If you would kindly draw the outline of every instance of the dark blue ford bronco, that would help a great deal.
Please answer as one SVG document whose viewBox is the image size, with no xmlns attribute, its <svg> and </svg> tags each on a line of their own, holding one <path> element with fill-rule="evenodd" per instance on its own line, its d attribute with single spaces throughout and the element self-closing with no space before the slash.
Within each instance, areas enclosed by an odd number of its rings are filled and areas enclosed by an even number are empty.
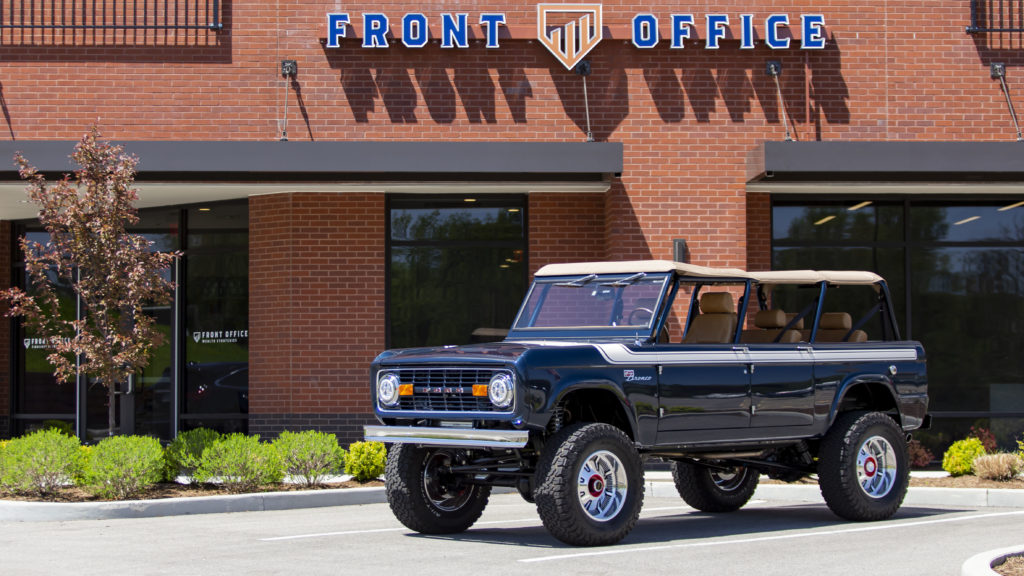
<svg viewBox="0 0 1024 576">
<path fill-rule="evenodd" d="M 375 358 L 371 371 L 375 413 L 382 425 L 365 427 L 365 438 L 391 444 L 386 469 L 386 495 L 396 517 L 411 530 L 431 534 L 464 532 L 480 517 L 493 486 L 514 487 L 535 506 L 546 528 L 558 539 L 573 545 L 607 545 L 623 539 L 636 524 L 644 496 L 644 459 L 670 461 L 676 488 L 687 504 L 706 513 L 737 511 L 753 496 L 760 475 L 791 482 L 815 474 L 829 509 L 843 518 L 862 521 L 889 518 L 900 507 L 908 486 L 907 434 L 928 424 L 925 354 L 920 343 L 901 340 L 889 290 L 882 278 L 869 272 L 801 271 L 748 272 L 737 269 L 714 269 L 663 260 L 549 265 L 540 269 L 504 342 L 388 351 Z"/>
</svg>

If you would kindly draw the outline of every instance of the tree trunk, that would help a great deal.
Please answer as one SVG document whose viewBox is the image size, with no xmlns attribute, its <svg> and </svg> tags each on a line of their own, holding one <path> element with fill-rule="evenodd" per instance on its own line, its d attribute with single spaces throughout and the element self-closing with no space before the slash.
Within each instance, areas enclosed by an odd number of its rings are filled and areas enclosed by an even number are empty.
<svg viewBox="0 0 1024 576">
<path fill-rule="evenodd" d="M 112 382 L 107 386 L 108 396 L 108 436 L 115 436 L 116 420 L 116 403 L 117 383 Z"/>
</svg>

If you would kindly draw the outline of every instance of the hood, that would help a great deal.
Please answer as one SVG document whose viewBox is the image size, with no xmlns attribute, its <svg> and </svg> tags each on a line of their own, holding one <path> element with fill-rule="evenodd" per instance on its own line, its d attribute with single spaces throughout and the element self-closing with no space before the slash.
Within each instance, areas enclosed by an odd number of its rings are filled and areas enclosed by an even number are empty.
<svg viewBox="0 0 1024 576">
<path fill-rule="evenodd" d="M 423 364 L 484 363 L 505 363 L 514 362 L 529 350 L 553 346 L 566 346 L 566 343 L 552 342 L 494 342 L 456 346 L 445 346 L 388 350 L 376 357 L 375 363 L 400 364 L 410 363 Z"/>
</svg>

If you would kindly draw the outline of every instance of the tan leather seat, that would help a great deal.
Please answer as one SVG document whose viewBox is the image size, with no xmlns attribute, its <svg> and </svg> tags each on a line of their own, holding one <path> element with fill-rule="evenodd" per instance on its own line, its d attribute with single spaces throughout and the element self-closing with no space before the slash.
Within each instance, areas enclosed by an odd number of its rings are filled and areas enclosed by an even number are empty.
<svg viewBox="0 0 1024 576">
<path fill-rule="evenodd" d="M 867 334 L 862 330 L 857 330 L 853 331 L 849 338 L 844 339 L 852 327 L 852 319 L 849 313 L 842 312 L 822 313 L 816 337 L 816 341 L 821 342 L 863 342 L 867 340 Z"/>
<path fill-rule="evenodd" d="M 737 321 L 732 295 L 727 292 L 710 292 L 700 295 L 700 314 L 691 320 L 689 331 L 682 343 L 727 343 L 732 341 Z"/>
<path fill-rule="evenodd" d="M 759 329 L 749 330 L 744 330 L 741 335 L 741 341 L 749 343 L 775 343 L 778 336 L 778 343 L 795 343 L 801 340 L 800 332 L 794 328 L 781 333 L 787 322 L 787 316 L 784 311 L 777 309 L 772 310 L 759 310 L 755 316 L 754 325 Z"/>
</svg>

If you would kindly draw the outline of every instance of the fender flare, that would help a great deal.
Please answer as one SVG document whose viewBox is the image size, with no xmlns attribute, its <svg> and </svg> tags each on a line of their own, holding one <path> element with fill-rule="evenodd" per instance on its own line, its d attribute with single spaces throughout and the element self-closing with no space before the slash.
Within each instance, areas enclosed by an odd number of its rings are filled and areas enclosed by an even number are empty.
<svg viewBox="0 0 1024 576">
<path fill-rule="evenodd" d="M 877 374 L 858 374 L 842 382 L 839 387 L 830 407 L 830 411 L 828 419 L 828 427 L 832 426 L 838 416 L 840 407 L 851 392 L 859 392 L 865 389 L 869 397 L 876 402 L 880 400 L 885 401 L 889 406 L 885 410 L 895 410 L 897 417 L 897 424 L 902 425 L 902 414 L 898 400 L 898 395 L 893 386 L 891 379 L 883 375 Z M 884 394 L 881 398 L 877 397 L 880 393 Z"/>
<path fill-rule="evenodd" d="M 562 403 L 566 398 L 574 394 L 593 392 L 612 395 L 617 401 L 616 406 L 624 418 L 627 429 L 623 431 L 632 439 L 636 439 L 637 427 L 635 414 L 628 399 L 623 392 L 621 384 L 607 379 L 585 379 L 570 382 L 560 386 L 550 397 L 544 408 L 546 416 L 545 425 L 549 423 L 554 413 L 555 407 Z"/>
</svg>

